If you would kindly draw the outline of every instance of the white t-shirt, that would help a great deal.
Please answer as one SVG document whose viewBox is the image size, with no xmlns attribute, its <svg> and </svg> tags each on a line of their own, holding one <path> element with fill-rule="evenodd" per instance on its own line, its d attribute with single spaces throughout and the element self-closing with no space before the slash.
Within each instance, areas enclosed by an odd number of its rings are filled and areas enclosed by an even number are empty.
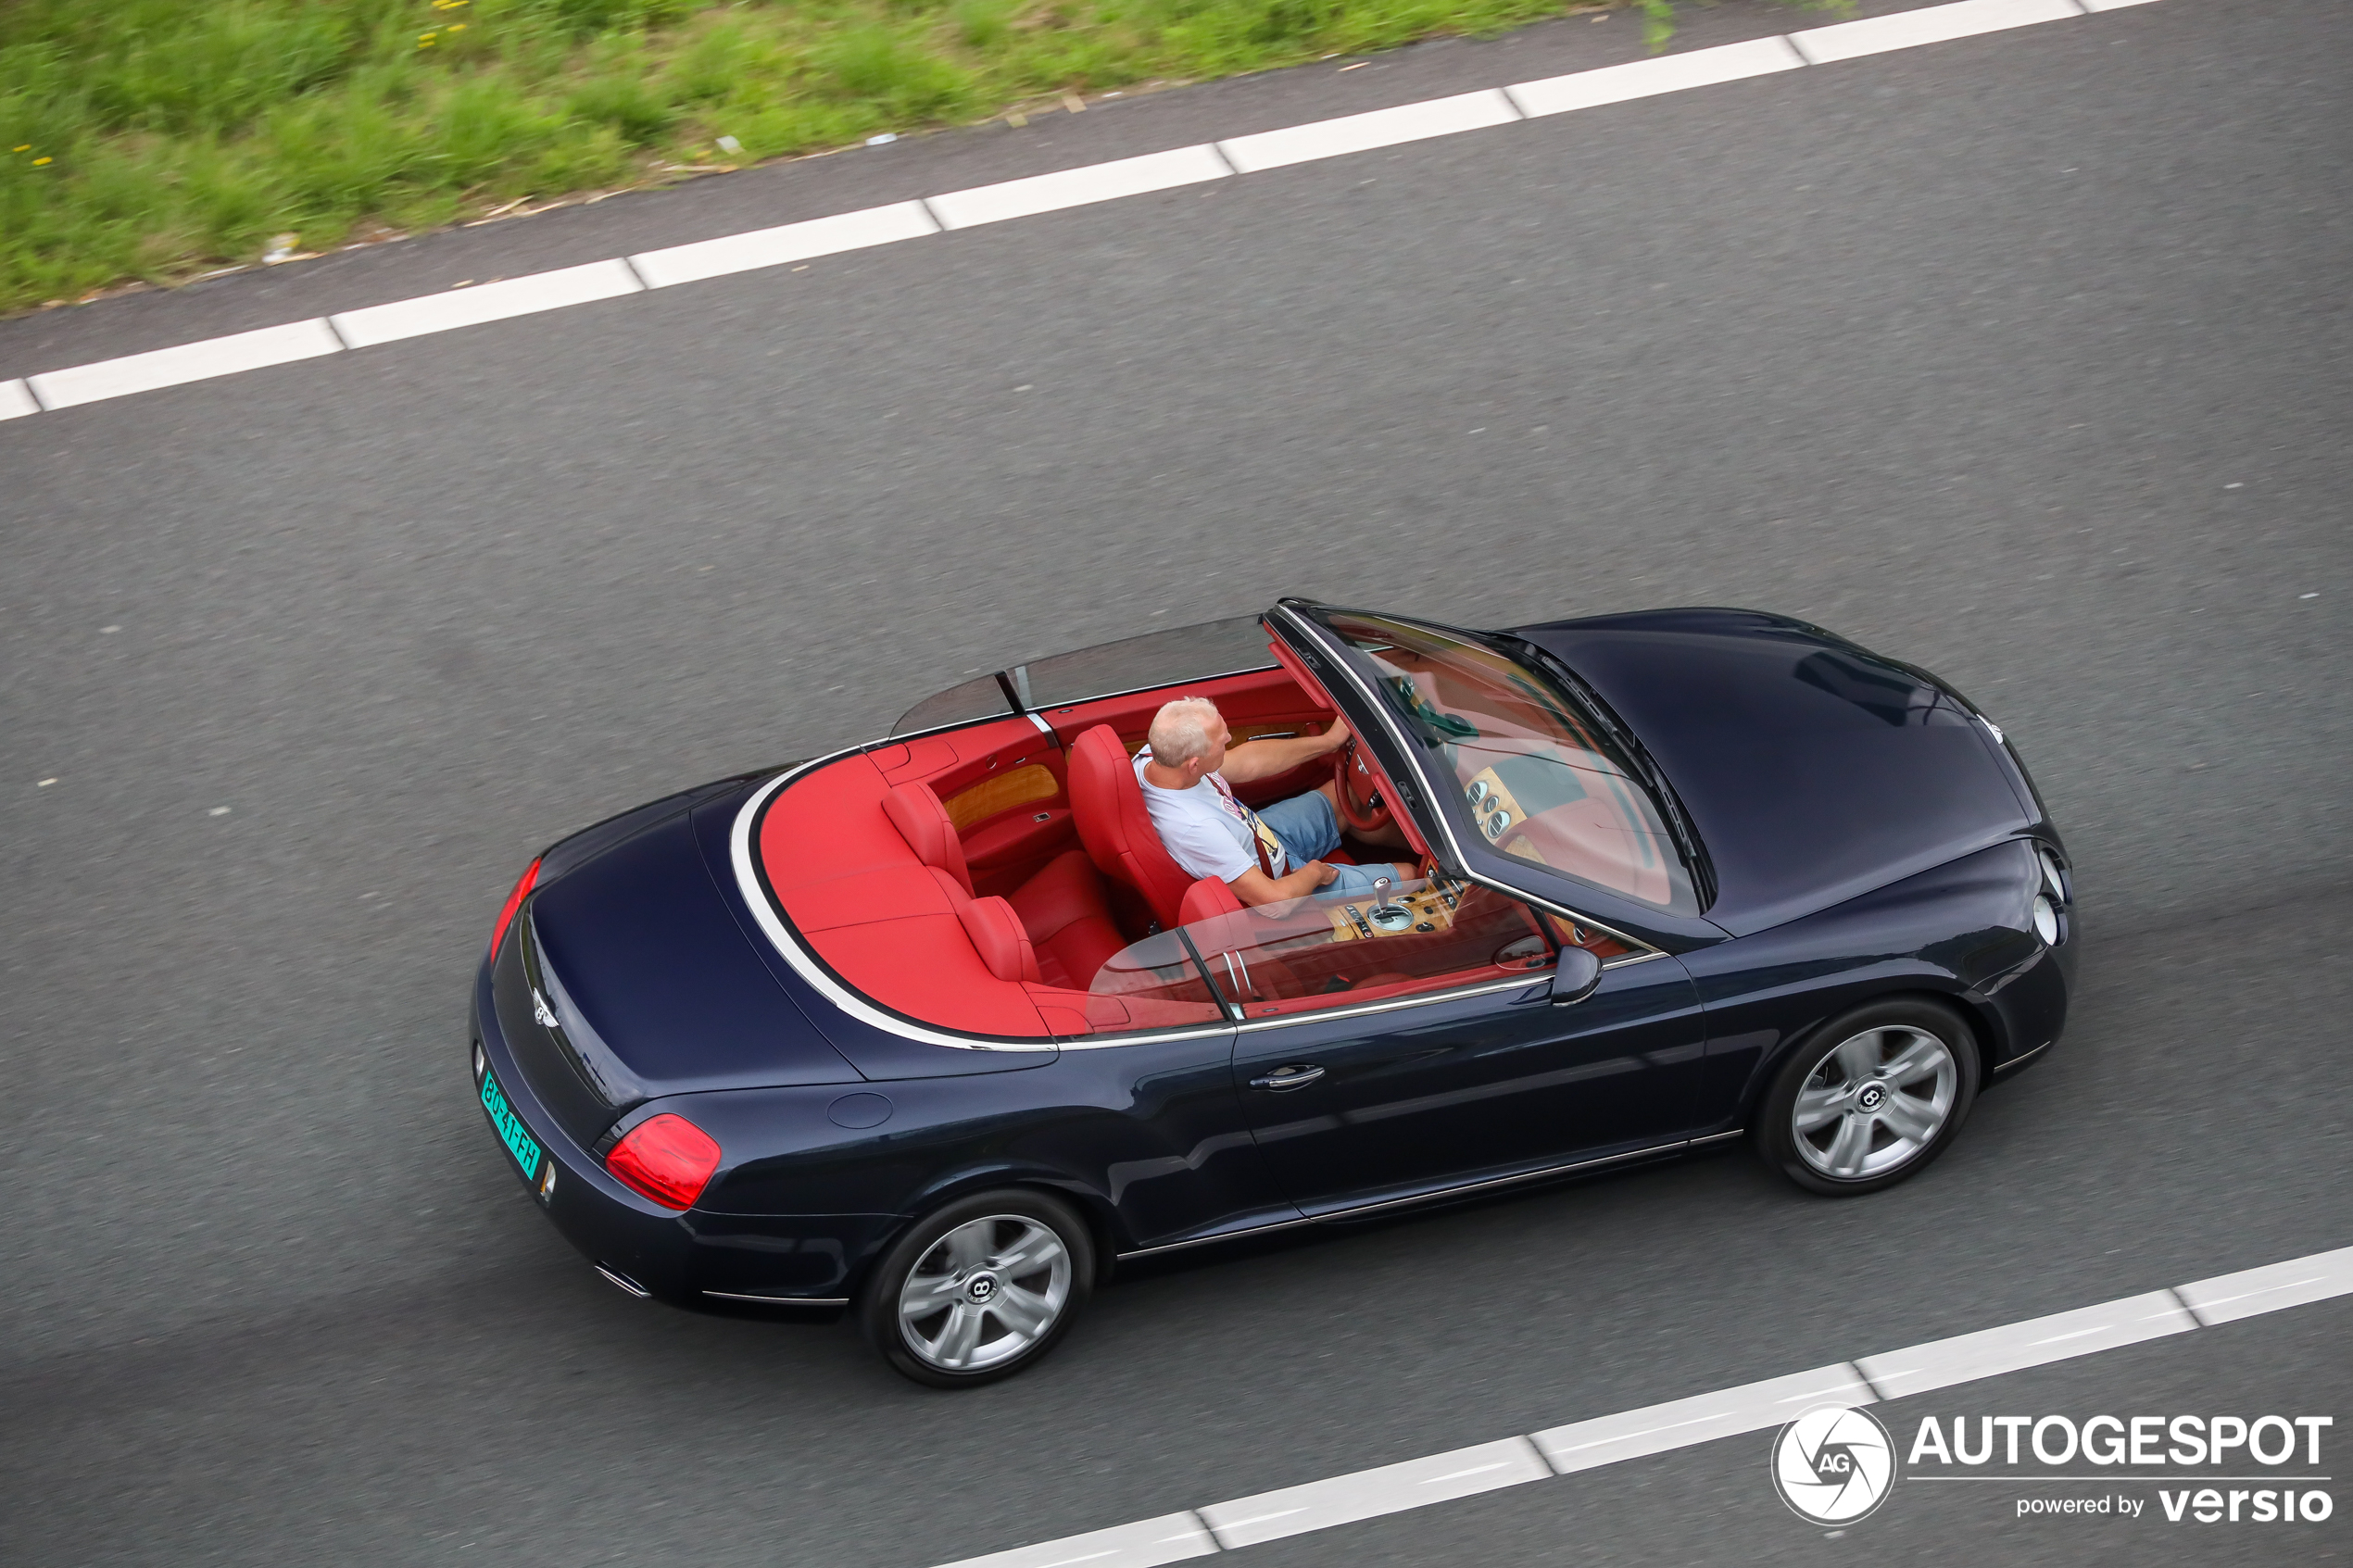
<svg viewBox="0 0 2353 1568">
<path fill-rule="evenodd" d="M 1164 847 L 1179 866 L 1197 879 L 1213 877 L 1229 883 L 1252 869 L 1263 869 L 1273 878 L 1288 872 L 1288 856 L 1279 840 L 1254 812 L 1237 799 L 1220 773 L 1209 773 L 1189 789 L 1172 790 L 1152 784 L 1143 774 L 1152 754 L 1147 746 L 1133 761 L 1150 817 Z"/>
</svg>

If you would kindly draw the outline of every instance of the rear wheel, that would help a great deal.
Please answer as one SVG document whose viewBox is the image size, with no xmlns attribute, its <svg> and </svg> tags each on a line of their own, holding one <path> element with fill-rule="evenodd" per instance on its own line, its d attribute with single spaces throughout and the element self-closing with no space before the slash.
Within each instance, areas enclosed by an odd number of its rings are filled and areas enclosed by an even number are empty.
<svg viewBox="0 0 2353 1568">
<path fill-rule="evenodd" d="M 1041 1358 L 1065 1334 L 1088 1297 L 1095 1268 L 1092 1239 L 1084 1223 L 1068 1205 L 1048 1194 L 1007 1188 L 950 1202 L 916 1222 L 886 1254 L 868 1285 L 860 1312 L 864 1333 L 894 1368 L 917 1382 L 938 1387 L 967 1387 L 1013 1374 Z"/>
<path fill-rule="evenodd" d="M 1879 1190 L 1923 1170 L 1954 1139 L 1973 1101 L 1980 1079 L 1972 1032 L 1953 1009 L 1924 997 L 1872 1004 L 1834 1021 L 1819 1031 L 1785 1063 L 1765 1100 L 1757 1146 L 1766 1159 L 1799 1185 L 1821 1194 L 1854 1195 Z"/>
</svg>

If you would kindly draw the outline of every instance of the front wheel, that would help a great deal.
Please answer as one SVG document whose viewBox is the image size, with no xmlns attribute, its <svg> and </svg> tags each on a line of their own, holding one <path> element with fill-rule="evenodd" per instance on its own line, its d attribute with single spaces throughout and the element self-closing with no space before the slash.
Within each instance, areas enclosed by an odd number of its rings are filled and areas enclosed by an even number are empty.
<svg viewBox="0 0 2353 1568">
<path fill-rule="evenodd" d="M 1762 1156 L 1798 1185 L 1819 1194 L 1856 1195 L 1878 1190 L 1913 1175 L 1937 1157 L 1957 1135 L 1978 1092 L 1979 1064 L 1972 1033 L 1954 1010 L 1932 1000 L 1908 998 L 1868 1005 L 1824 1026 L 1786 1062 L 1765 1098 L 1757 1144 Z"/>
<path fill-rule="evenodd" d="M 868 1284 L 860 1312 L 864 1334 L 896 1370 L 913 1380 L 936 1387 L 969 1387 L 1014 1374 L 1039 1359 L 1065 1334 L 1088 1296 L 1095 1267 L 1092 1239 L 1085 1224 L 1066 1203 L 1040 1192 L 1008 1188 L 953 1201 L 922 1218 L 887 1250 Z"/>
</svg>

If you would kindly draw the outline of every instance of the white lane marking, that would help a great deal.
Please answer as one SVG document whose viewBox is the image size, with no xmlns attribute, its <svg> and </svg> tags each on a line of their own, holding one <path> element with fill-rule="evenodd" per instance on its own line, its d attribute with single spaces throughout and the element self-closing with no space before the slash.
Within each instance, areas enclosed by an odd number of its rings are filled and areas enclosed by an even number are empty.
<svg viewBox="0 0 2353 1568">
<path fill-rule="evenodd" d="M 1149 1568 L 1215 1553 L 1219 1549 L 1197 1515 L 1188 1512 L 956 1562 L 944 1568 Z"/>
<path fill-rule="evenodd" d="M 1532 1439 L 1557 1473 L 1566 1474 L 1786 1424 L 1817 1403 L 1837 1403 L 1859 1406 L 1877 1402 L 1852 1365 L 1841 1364 L 1536 1432 Z"/>
<path fill-rule="evenodd" d="M 2117 9 L 2128 6 L 2154 3 L 2154 0 L 2078 0 L 2087 12 L 2097 12 Z"/>
<path fill-rule="evenodd" d="M 36 408 L 29 408 L 0 382 L 0 419 L 157 389 L 280 363 L 854 248 L 1307 161 L 1784 69 L 1776 51 L 1794 52 L 1800 63 L 1821 63 L 2151 1 L 2078 0 L 1959 0 L 1954 4 L 1452 97 L 981 187 L 911 203 L 740 234 L 447 293 L 25 377 Z"/>
<path fill-rule="evenodd" d="M 1858 1359 L 1855 1365 L 1885 1398 L 1894 1399 L 2195 1329 L 2197 1325 L 2171 1291 L 2161 1291 Z"/>
<path fill-rule="evenodd" d="M 1511 1438 L 1213 1505 L 1198 1511 L 1222 1547 L 1229 1549 L 1549 1477 L 1552 1473 L 1526 1437 Z"/>
<path fill-rule="evenodd" d="M 2181 1298 L 2204 1323 L 2218 1323 L 2353 1293 L 2353 1247 L 2197 1282 L 2177 1287 Z"/>
<path fill-rule="evenodd" d="M 23 380 L 12 380 L 0 383 L 0 420 L 30 415 L 42 410 Z"/>
<path fill-rule="evenodd" d="M 634 255 L 627 258 L 649 288 L 660 288 L 929 235 L 941 229 L 920 200 L 846 213 Z"/>
<path fill-rule="evenodd" d="M 1211 145 L 1197 145 L 977 187 L 928 198 L 928 205 L 945 229 L 958 229 L 1230 177 L 1231 171 Z"/>
<path fill-rule="evenodd" d="M 333 315 L 329 320 L 346 345 L 358 348 L 642 292 L 645 286 L 624 259 L 613 258 Z"/>
<path fill-rule="evenodd" d="M 1515 84 L 1504 89 L 1523 114 L 1534 118 L 1734 81 L 1803 67 L 1806 62 L 1783 37 L 1777 36 Z"/>
<path fill-rule="evenodd" d="M 1564 1425 L 1535 1434 L 1238 1499 L 1197 1511 L 1220 1545 L 1227 1549 L 1673 1449 L 1784 1424 L 1818 1403 L 1863 1404 L 2089 1354 L 2204 1326 L 2183 1309 L 2187 1301 L 2220 1323 L 2353 1293 L 2353 1248 L 2348 1248 L 1824 1368 Z M 953 1564 L 946 1568 L 1053 1568 L 1089 1560 L 1072 1555 L 1121 1534 L 1196 1517 L 1180 1514 Z M 1499 1478 L 1477 1486 L 1455 1484 L 1484 1474 Z"/>
<path fill-rule="evenodd" d="M 1817 65 L 2032 24 L 2079 17 L 2083 14 L 2073 0 L 1959 0 L 1950 4 L 1798 31 L 1790 35 L 1792 43 L 1810 63 Z"/>
<path fill-rule="evenodd" d="M 1501 89 L 1486 90 L 1225 140 L 1216 144 L 1238 173 L 1246 173 L 1510 123 L 1524 117 Z"/>
<path fill-rule="evenodd" d="M 52 410 L 338 352 L 342 347 L 323 320 L 313 319 L 89 364 L 25 378 L 43 407 Z"/>
</svg>

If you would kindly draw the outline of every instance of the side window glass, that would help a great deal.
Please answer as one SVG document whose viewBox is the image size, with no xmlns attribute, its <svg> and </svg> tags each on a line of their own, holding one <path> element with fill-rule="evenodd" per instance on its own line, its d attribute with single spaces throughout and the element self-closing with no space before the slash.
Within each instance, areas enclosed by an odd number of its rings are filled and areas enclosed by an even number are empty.
<svg viewBox="0 0 2353 1568">
<path fill-rule="evenodd" d="M 1184 926 L 1221 994 L 1252 1018 L 1297 1013 L 1496 981 L 1547 968 L 1555 959 L 1558 946 L 1549 924 L 1525 904 L 1480 885 L 1441 879 L 1399 883 L 1383 907 L 1367 895 L 1324 895 L 1211 917 Z"/>
<path fill-rule="evenodd" d="M 1636 952 L 1637 948 L 1629 943 L 1572 919 L 1547 913 L 1542 917 L 1554 940 L 1563 945 L 1585 947 L 1604 962 Z"/>
<path fill-rule="evenodd" d="M 1088 1034 L 1094 1035 L 1198 1027 L 1224 1022 L 1227 1015 L 1174 931 L 1157 933 L 1113 956 L 1097 973 L 1083 1002 Z"/>
</svg>

